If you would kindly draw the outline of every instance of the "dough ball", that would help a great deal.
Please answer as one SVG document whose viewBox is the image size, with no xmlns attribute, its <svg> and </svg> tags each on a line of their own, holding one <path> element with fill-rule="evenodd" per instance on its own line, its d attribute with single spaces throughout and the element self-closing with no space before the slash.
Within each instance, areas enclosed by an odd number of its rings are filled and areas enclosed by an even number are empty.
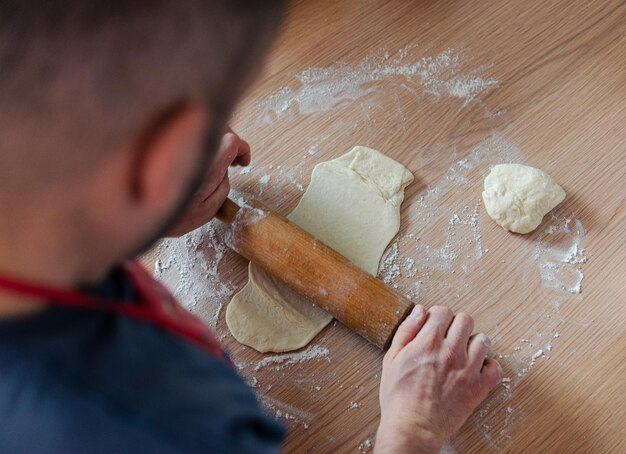
<svg viewBox="0 0 626 454">
<path fill-rule="evenodd" d="M 482 195 L 486 210 L 490 217 L 498 224 L 505 229 L 517 233 L 528 233 L 537 228 L 546 214 L 565 199 L 565 192 L 550 176 L 541 170 L 532 167 L 519 164 L 501 164 L 493 167 L 490 173 L 484 180 L 484 190 Z"/>
</svg>

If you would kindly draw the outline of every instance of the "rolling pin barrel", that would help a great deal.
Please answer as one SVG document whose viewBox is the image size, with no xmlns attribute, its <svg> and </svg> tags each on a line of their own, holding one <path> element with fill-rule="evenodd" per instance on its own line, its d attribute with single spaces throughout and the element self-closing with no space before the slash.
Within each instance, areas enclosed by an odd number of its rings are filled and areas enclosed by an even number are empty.
<svg viewBox="0 0 626 454">
<path fill-rule="evenodd" d="M 227 243 L 234 250 L 286 284 L 332 315 L 345 325 L 381 348 L 387 348 L 398 326 L 414 305 L 401 295 L 388 287 L 380 280 L 359 268 L 343 256 L 285 218 L 257 205 L 241 207 L 227 199 L 217 215 L 218 219 L 230 225 Z"/>
</svg>

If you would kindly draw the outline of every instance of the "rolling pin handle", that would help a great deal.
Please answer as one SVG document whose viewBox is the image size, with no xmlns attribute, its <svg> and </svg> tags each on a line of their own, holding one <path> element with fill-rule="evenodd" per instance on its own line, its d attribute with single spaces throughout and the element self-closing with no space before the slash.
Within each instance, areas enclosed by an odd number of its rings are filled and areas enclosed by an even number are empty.
<svg viewBox="0 0 626 454">
<path fill-rule="evenodd" d="M 225 223 L 231 223 L 235 218 L 240 208 L 237 204 L 228 198 L 227 198 L 220 208 L 216 214 L 216 217 L 221 221 Z"/>
</svg>

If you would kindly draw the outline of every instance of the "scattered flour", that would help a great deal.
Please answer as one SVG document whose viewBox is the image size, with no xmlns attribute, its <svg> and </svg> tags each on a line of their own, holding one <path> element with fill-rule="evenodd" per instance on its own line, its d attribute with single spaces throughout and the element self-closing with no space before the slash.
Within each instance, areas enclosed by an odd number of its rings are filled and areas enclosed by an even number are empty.
<svg viewBox="0 0 626 454">
<path fill-rule="evenodd" d="M 222 260 L 229 251 L 222 240 L 225 233 L 223 227 L 219 221 L 215 221 L 199 228 L 180 238 L 163 240 L 157 245 L 156 250 L 157 257 L 154 268 L 154 276 L 165 284 L 180 302 L 189 309 L 203 309 L 199 313 L 210 325 L 214 329 L 223 306 L 234 293 L 235 289 L 229 275 L 222 276 L 219 272 L 219 266 Z M 201 301 L 202 308 L 197 307 Z"/>
<path fill-rule="evenodd" d="M 222 240 L 228 247 L 234 251 L 240 251 L 242 232 L 248 226 L 256 224 L 269 215 L 267 209 L 261 208 L 258 206 L 252 206 L 244 201 L 229 225 L 222 225 Z"/>
<path fill-rule="evenodd" d="M 543 349 L 540 349 L 532 355 L 530 364 L 531 366 L 536 364 L 537 359 L 541 358 L 541 357 L 545 356 L 545 354 Z M 546 349 L 547 350 L 548 350 L 547 346 Z M 550 348 L 551 350 L 551 345 Z"/>
<path fill-rule="evenodd" d="M 482 235 L 481 205 L 475 193 L 467 188 L 470 182 L 482 181 L 482 175 L 488 172 L 490 166 L 497 163 L 522 161 L 522 156 L 518 149 L 496 131 L 478 145 L 464 158 L 453 163 L 437 183 L 426 188 L 403 213 L 407 218 L 412 230 L 420 233 L 419 237 L 412 233 L 405 235 L 401 233 L 384 254 L 378 275 L 387 283 L 397 288 L 404 288 L 408 279 L 409 289 L 405 291 L 409 298 L 415 301 L 421 291 L 425 292 L 435 287 L 451 285 L 451 274 L 461 271 L 460 275 L 472 272 L 475 264 L 482 259 L 484 253 Z M 445 279 L 437 280 L 433 279 L 433 273 L 445 273 Z M 414 277 L 419 277 L 416 285 Z M 445 218 L 446 224 L 440 224 Z"/>
<path fill-rule="evenodd" d="M 580 294 L 582 290 L 582 283 L 584 276 L 581 265 L 587 261 L 585 250 L 581 248 L 581 243 L 586 233 L 581 220 L 576 218 L 572 229 L 570 218 L 560 219 L 553 216 L 551 224 L 547 227 L 537 241 L 535 249 L 535 258 L 538 264 L 541 279 L 545 287 L 575 294 Z"/>
<path fill-rule="evenodd" d="M 405 296 L 409 299 L 414 302 L 418 302 L 420 298 L 420 290 L 422 283 L 421 281 L 415 281 L 413 285 L 406 295 Z M 408 276 L 411 277 L 413 276 Z"/>
<path fill-rule="evenodd" d="M 348 410 L 351 410 L 360 408 L 360 404 L 357 402 L 351 401 L 348 406 Z"/>
<path fill-rule="evenodd" d="M 438 98 L 445 97 L 462 99 L 464 108 L 482 93 L 499 85 L 495 78 L 485 78 L 481 76 L 482 68 L 470 68 L 464 71 L 463 52 L 453 49 L 448 49 L 435 56 L 423 57 L 413 62 L 409 62 L 408 55 L 411 48 L 407 47 L 399 51 L 395 58 L 391 58 L 388 53 L 381 56 L 368 56 L 355 66 L 340 64 L 330 67 L 310 68 L 295 76 L 298 82 L 295 87 L 283 87 L 270 95 L 262 103 L 261 121 L 268 123 L 274 118 L 279 118 L 296 110 L 301 114 L 315 114 L 329 111 L 342 102 L 354 101 L 381 90 L 387 84 L 392 83 L 414 93 L 416 87 L 421 87 L 421 92 Z"/>
<path fill-rule="evenodd" d="M 258 190 L 258 196 L 260 197 L 262 196 L 265 189 L 271 178 L 272 177 L 268 174 L 264 174 L 264 175 L 260 177 L 259 181 Z"/>
<path fill-rule="evenodd" d="M 249 192 L 252 197 L 261 201 L 264 199 L 264 194 L 270 189 L 269 184 L 272 180 L 272 189 L 282 187 L 286 185 L 291 185 L 301 192 L 305 191 L 302 182 L 304 179 L 304 167 L 306 160 L 313 155 L 309 152 L 296 164 L 292 166 L 285 166 L 283 165 L 275 166 L 271 164 L 263 166 L 257 166 L 253 169 L 245 168 L 249 170 L 244 173 L 240 172 L 240 176 L 251 173 L 255 176 L 259 175 L 258 180 L 252 179 L 248 180 L 251 184 L 245 190 Z M 286 191 L 279 191 L 271 194 L 273 204 L 279 204 L 288 199 L 292 199 L 294 196 Z M 235 184 L 241 189 L 244 189 L 241 181 L 235 180 Z"/>
<path fill-rule="evenodd" d="M 284 419 L 288 422 L 292 422 L 301 423 L 304 429 L 308 429 L 313 419 L 313 415 L 311 413 L 295 407 L 284 402 L 267 396 L 261 396 L 262 402 L 267 409 L 273 411 L 276 419 Z"/>
<path fill-rule="evenodd" d="M 411 257 L 407 257 L 403 265 L 404 267 L 404 275 L 407 277 L 412 277 L 416 275 L 415 259 Z"/>
<path fill-rule="evenodd" d="M 400 265 L 398 263 L 398 244 L 396 240 L 387 249 L 383 255 L 380 264 L 379 275 L 386 284 L 391 284 L 395 279 L 401 275 Z"/>
<path fill-rule="evenodd" d="M 360 443 L 357 448 L 359 453 L 360 452 L 366 453 L 369 452 L 373 447 L 373 443 L 371 439 L 367 438 Z"/>
<path fill-rule="evenodd" d="M 253 370 L 258 371 L 262 368 L 271 365 L 277 364 L 290 365 L 307 361 L 323 359 L 330 361 L 328 348 L 317 345 L 313 345 L 300 352 L 269 356 L 259 361 Z M 276 366 L 275 370 L 280 370 L 281 366 Z"/>
</svg>

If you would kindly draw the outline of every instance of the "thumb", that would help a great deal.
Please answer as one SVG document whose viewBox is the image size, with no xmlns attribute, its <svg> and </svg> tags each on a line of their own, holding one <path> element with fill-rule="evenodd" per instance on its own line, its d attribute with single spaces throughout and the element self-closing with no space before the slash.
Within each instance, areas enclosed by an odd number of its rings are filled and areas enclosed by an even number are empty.
<svg viewBox="0 0 626 454">
<path fill-rule="evenodd" d="M 424 324 L 428 316 L 428 312 L 420 305 L 415 305 L 408 317 L 400 324 L 395 334 L 389 349 L 389 353 L 394 356 L 412 340 L 413 340 Z"/>
</svg>

